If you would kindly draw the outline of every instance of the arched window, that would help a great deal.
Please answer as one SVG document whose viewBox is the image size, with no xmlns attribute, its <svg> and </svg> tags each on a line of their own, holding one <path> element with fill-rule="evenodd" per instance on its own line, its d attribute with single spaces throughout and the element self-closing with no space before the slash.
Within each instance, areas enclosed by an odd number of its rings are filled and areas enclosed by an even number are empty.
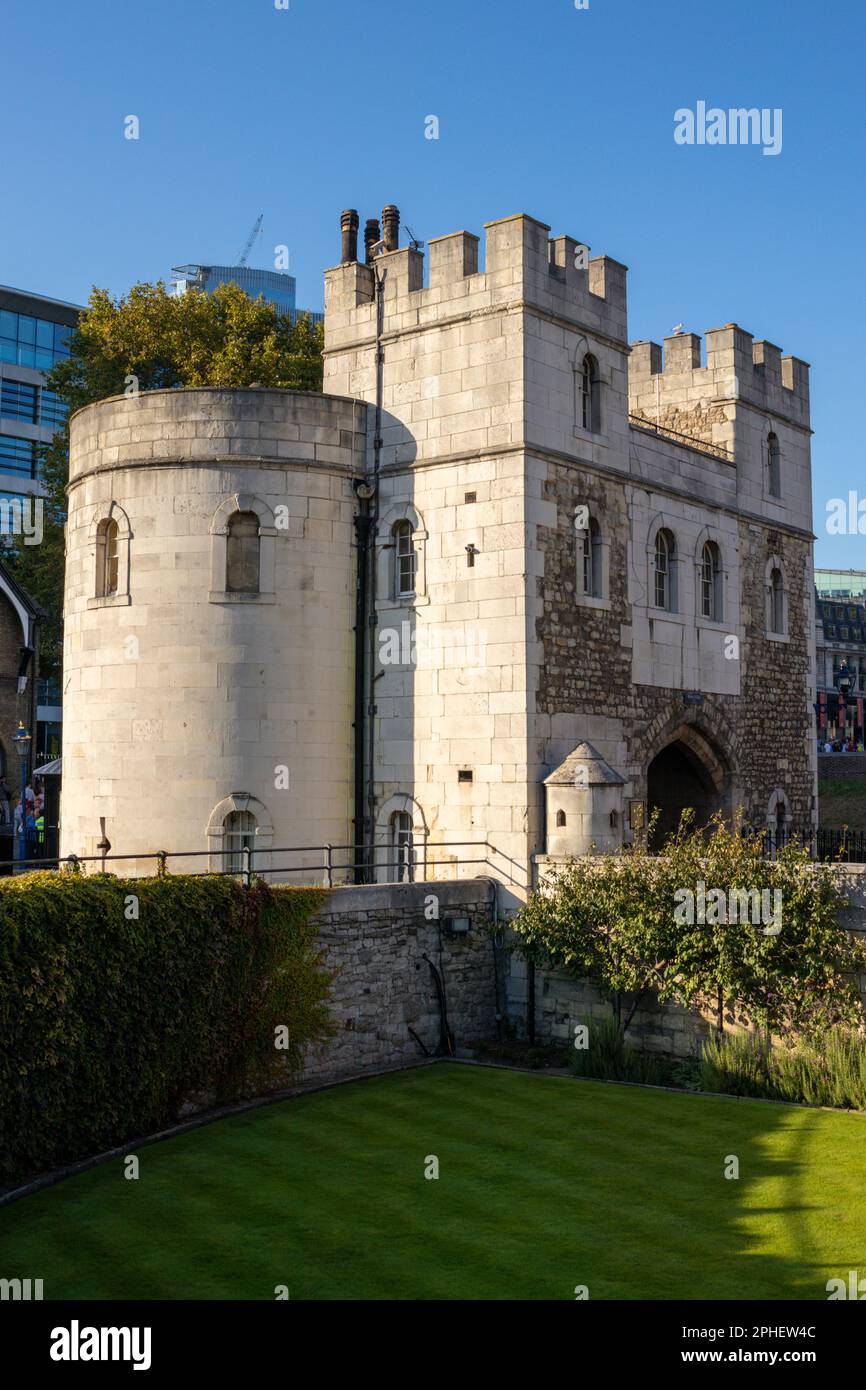
<svg viewBox="0 0 866 1390">
<path fill-rule="evenodd" d="M 99 524 L 97 531 L 97 563 L 96 596 L 102 598 L 115 596 L 118 592 L 119 562 L 119 529 L 117 521 L 113 519 L 104 519 Z"/>
<path fill-rule="evenodd" d="M 676 574 L 675 570 L 676 548 L 675 538 L 669 530 L 661 528 L 656 535 L 654 559 L 654 605 L 671 612 L 676 610 Z"/>
<path fill-rule="evenodd" d="M 559 809 L 556 814 L 556 827 L 559 828 L 566 826 L 566 811 Z"/>
<path fill-rule="evenodd" d="M 782 572 L 778 567 L 774 567 L 771 571 L 768 589 L 768 631 L 774 635 L 785 635 L 785 606 L 784 583 Z"/>
<path fill-rule="evenodd" d="M 253 848 L 256 829 L 256 817 L 248 810 L 233 810 L 226 815 L 223 824 L 224 868 L 226 872 L 234 874 L 242 872 L 246 867 L 246 857 L 243 850 Z"/>
<path fill-rule="evenodd" d="M 590 518 L 588 526 L 582 534 L 581 554 L 582 558 L 582 587 L 583 593 L 586 597 L 603 598 L 602 543 L 600 528 L 596 518 Z"/>
<path fill-rule="evenodd" d="M 721 558 L 719 548 L 715 542 L 709 541 L 703 545 L 701 564 L 701 610 L 702 616 L 713 621 L 723 621 Z"/>
<path fill-rule="evenodd" d="M 600 398 L 597 360 L 588 352 L 583 359 L 579 374 L 579 411 L 578 420 L 583 429 L 595 433 L 600 431 Z"/>
<path fill-rule="evenodd" d="M 767 484 L 769 495 L 773 497 L 781 497 L 781 468 L 779 444 L 778 438 L 774 432 L 770 432 L 767 437 L 766 444 L 766 454 Z"/>
<path fill-rule="evenodd" d="M 247 511 L 236 511 L 229 519 L 227 527 L 226 550 L 226 591 L 232 593 L 258 593 L 260 588 L 260 557 L 259 518 L 255 513 Z"/>
<path fill-rule="evenodd" d="M 95 569 L 91 596 L 87 600 L 88 608 L 125 605 L 130 603 L 130 552 L 132 533 L 127 515 L 116 501 L 112 500 L 98 507 L 91 523 L 89 535 L 95 551 Z"/>
<path fill-rule="evenodd" d="M 409 812 L 395 812 L 390 819 L 391 863 L 394 879 L 398 882 L 410 882 L 414 880 L 413 822 Z"/>
<path fill-rule="evenodd" d="M 393 528 L 394 562 L 393 596 L 399 598 L 411 596 L 415 593 L 416 571 L 416 556 L 412 523 L 406 519 L 397 522 Z"/>
</svg>

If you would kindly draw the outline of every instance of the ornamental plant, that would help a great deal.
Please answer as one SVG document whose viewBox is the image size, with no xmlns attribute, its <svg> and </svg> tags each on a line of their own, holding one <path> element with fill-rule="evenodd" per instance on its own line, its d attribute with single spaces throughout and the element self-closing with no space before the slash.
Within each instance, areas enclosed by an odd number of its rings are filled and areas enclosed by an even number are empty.
<svg viewBox="0 0 866 1390">
<path fill-rule="evenodd" d="M 791 844 L 768 860 L 758 838 L 744 834 L 740 821 L 728 825 L 719 814 L 706 829 L 696 829 L 688 812 L 660 855 L 650 854 L 642 842 L 617 853 L 572 860 L 558 870 L 534 893 L 513 923 L 521 952 L 536 964 L 556 967 L 593 981 L 611 1001 L 618 1029 L 624 1033 L 648 993 L 691 1009 L 713 1010 L 719 1030 L 726 1020 L 782 1037 L 816 1036 L 835 1024 L 857 1026 L 864 1021 L 860 982 L 866 967 L 866 945 L 839 923 L 839 911 L 847 904 L 830 865 L 812 863 L 807 851 Z"/>
</svg>

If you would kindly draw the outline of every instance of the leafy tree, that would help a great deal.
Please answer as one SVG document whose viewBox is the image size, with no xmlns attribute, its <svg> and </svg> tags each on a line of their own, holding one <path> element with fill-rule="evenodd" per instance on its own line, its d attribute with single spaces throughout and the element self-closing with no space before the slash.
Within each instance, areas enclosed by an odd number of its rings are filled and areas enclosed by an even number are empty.
<svg viewBox="0 0 866 1390">
<path fill-rule="evenodd" d="M 70 340 L 70 356 L 55 366 L 46 383 L 66 403 L 70 415 L 84 406 L 135 387 L 140 391 L 187 386 L 244 387 L 252 384 L 308 390 L 322 390 L 323 329 L 304 315 L 295 324 L 262 298 L 253 300 L 235 284 L 220 285 L 212 295 L 192 290 L 183 295 L 170 294 L 162 282 L 136 284 L 126 296 L 114 300 L 106 290 L 95 288 Z M 40 545 L 25 546 L 22 536 L 6 538 L 1 556 L 25 589 L 43 605 L 49 615 L 42 632 L 41 668 L 43 676 L 59 671 L 62 647 L 62 605 L 69 434 L 67 423 L 43 451 L 39 469 L 48 493 L 43 509 L 43 539 Z"/>
<path fill-rule="evenodd" d="M 687 815 L 661 855 L 650 855 L 643 844 L 626 848 L 622 853 L 571 860 L 535 893 L 513 923 L 524 955 L 538 964 L 554 965 L 591 980 L 612 1000 L 617 1023 L 623 1034 L 648 991 L 692 1009 L 716 1010 L 719 1029 L 725 1018 L 781 1036 L 817 1036 L 833 1024 L 859 1024 L 864 1019 L 858 977 L 866 968 L 866 946 L 840 925 L 838 913 L 845 901 L 830 866 L 812 863 L 806 850 L 789 845 L 772 860 L 764 858 L 760 841 L 717 817 L 708 832 L 694 829 Z"/>
</svg>

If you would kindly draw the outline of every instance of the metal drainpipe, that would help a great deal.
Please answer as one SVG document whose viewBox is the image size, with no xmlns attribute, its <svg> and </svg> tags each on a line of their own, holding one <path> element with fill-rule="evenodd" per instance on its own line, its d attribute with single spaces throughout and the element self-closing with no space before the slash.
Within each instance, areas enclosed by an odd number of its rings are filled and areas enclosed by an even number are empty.
<svg viewBox="0 0 866 1390">
<path fill-rule="evenodd" d="M 357 539 L 358 565 L 356 588 L 355 639 L 354 742 L 354 783 L 353 880 L 357 885 L 366 882 L 365 787 L 364 783 L 365 733 L 366 645 L 367 637 L 366 628 L 368 581 L 368 557 L 371 520 L 368 501 L 358 497 L 359 509 L 354 518 Z"/>
<path fill-rule="evenodd" d="M 367 709 L 368 730 L 367 803 L 367 856 L 372 880 L 375 863 L 375 696 L 376 633 L 377 627 L 376 600 L 377 595 L 376 534 L 379 512 L 379 480 L 382 440 L 381 435 L 383 400 L 384 352 L 382 344 L 384 321 L 384 276 L 374 259 L 371 266 L 376 279 L 375 293 L 376 311 L 376 403 L 373 448 L 373 496 L 371 504 L 368 555 L 369 572 L 367 625 L 369 637 L 367 681 L 368 700 Z"/>
<path fill-rule="evenodd" d="M 536 1036 L 536 1025 L 535 1021 L 536 1007 L 535 1001 L 536 995 L 536 979 L 534 962 L 530 961 L 527 965 L 527 1039 L 530 1044 L 534 1044 Z"/>
<path fill-rule="evenodd" d="M 493 960 L 494 976 L 495 1020 L 498 1040 L 502 1042 L 504 1027 L 503 1003 L 500 976 L 500 956 L 497 938 L 500 934 L 498 882 L 492 878 L 491 883 L 492 894 L 491 899 L 491 910 L 493 930 L 491 934 L 491 944 Z"/>
</svg>

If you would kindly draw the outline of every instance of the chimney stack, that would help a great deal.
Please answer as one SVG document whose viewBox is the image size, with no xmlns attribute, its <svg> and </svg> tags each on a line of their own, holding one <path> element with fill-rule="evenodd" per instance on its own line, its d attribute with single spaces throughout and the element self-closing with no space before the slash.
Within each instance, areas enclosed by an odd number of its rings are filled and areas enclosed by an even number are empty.
<svg viewBox="0 0 866 1390">
<path fill-rule="evenodd" d="M 397 207 L 392 204 L 384 208 L 382 214 L 383 237 L 386 252 L 397 251 L 399 243 L 399 237 L 400 215 Z"/>
<path fill-rule="evenodd" d="M 347 209 L 342 212 L 341 217 L 342 247 L 341 260 L 342 264 L 357 262 L 359 217 L 357 210 Z"/>
<path fill-rule="evenodd" d="M 366 262 L 369 266 L 374 258 L 372 252 L 372 247 L 381 240 L 380 227 L 378 219 L 367 219 L 365 226 L 364 238 L 366 258 Z"/>
</svg>

